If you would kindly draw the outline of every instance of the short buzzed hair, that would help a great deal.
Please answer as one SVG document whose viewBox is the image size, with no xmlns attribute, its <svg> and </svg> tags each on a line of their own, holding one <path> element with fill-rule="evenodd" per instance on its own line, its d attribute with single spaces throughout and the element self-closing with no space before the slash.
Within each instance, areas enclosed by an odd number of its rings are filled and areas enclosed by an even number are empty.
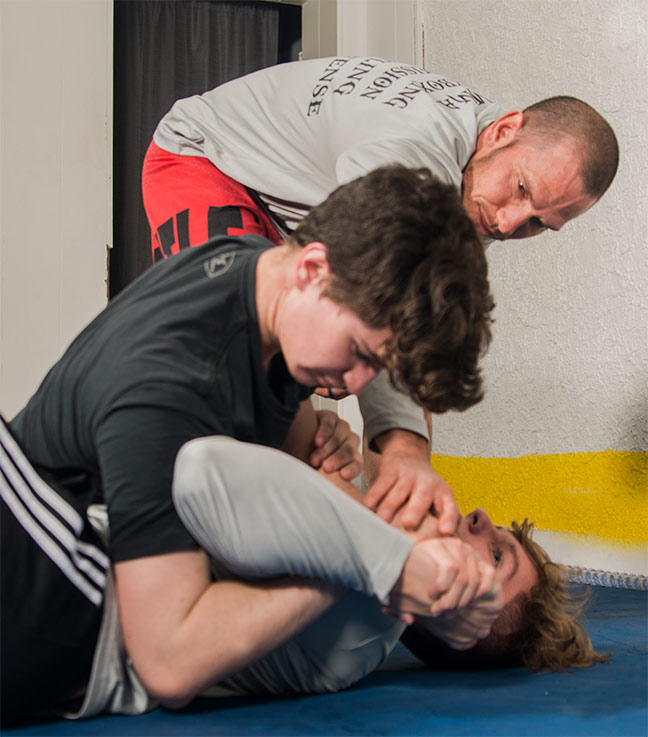
<svg viewBox="0 0 648 737">
<path fill-rule="evenodd" d="M 619 159 L 619 147 L 614 131 L 607 121 L 590 105 L 576 98 L 568 96 L 556 96 L 538 102 L 524 109 L 525 122 L 522 130 L 531 135 L 536 135 L 545 141 L 568 137 L 574 140 L 582 157 L 581 174 L 586 194 L 598 201 L 611 184 L 617 171 Z"/>
</svg>

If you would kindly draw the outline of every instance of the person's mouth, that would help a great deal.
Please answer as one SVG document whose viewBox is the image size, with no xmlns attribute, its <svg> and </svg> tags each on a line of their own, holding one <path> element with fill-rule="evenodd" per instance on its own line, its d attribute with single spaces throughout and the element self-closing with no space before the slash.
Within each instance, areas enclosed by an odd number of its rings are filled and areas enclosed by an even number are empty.
<svg viewBox="0 0 648 737">
<path fill-rule="evenodd" d="M 344 384 L 332 379 L 326 378 L 324 375 L 320 374 L 316 385 L 319 389 L 315 392 L 322 396 L 326 396 L 332 399 L 338 400 L 350 395 L 348 389 Z"/>
<path fill-rule="evenodd" d="M 349 395 L 348 389 L 343 382 L 334 380 L 325 380 L 325 385 L 327 389 L 329 397 L 333 399 L 340 399 L 345 397 Z"/>
</svg>

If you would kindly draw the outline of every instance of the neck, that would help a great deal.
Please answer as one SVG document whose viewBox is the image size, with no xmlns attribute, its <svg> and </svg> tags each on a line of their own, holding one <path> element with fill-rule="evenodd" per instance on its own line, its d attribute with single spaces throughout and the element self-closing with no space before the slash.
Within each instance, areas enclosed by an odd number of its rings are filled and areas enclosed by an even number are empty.
<svg viewBox="0 0 648 737">
<path fill-rule="evenodd" d="M 485 145 L 485 140 L 487 136 L 487 132 L 491 127 L 495 123 L 491 123 L 483 129 L 479 135 L 478 135 L 474 151 L 470 158 L 469 163 L 476 155 L 480 154 Z"/>
<path fill-rule="evenodd" d="M 261 342 L 262 359 L 264 367 L 267 371 L 272 360 L 281 350 L 277 331 L 279 313 L 284 297 L 290 285 L 290 277 L 291 271 L 289 267 L 294 249 L 288 246 L 284 245 L 275 247 L 263 252 L 257 261 L 255 297 Z"/>
</svg>

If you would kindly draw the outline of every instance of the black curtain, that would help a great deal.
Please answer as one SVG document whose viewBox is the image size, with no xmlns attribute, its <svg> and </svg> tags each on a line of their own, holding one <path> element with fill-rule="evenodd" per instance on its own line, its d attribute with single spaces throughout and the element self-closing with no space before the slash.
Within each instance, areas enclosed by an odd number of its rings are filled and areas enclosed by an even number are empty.
<svg viewBox="0 0 648 737">
<path fill-rule="evenodd" d="M 300 48 L 301 28 L 301 10 L 299 6 L 276 3 L 212 0 L 114 0 L 114 126 L 113 163 L 113 248 L 110 253 L 109 276 L 109 293 L 111 298 L 151 264 L 150 232 L 141 199 L 141 169 L 144 156 L 158 122 L 177 99 L 206 91 L 228 80 L 270 65 L 296 59 Z"/>
</svg>

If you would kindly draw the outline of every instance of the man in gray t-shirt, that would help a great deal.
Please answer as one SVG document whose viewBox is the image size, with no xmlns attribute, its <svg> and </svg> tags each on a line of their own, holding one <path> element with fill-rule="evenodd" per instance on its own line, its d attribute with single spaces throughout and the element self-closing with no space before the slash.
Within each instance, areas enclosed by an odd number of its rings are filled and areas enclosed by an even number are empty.
<svg viewBox="0 0 648 737">
<path fill-rule="evenodd" d="M 589 105 L 570 97 L 551 98 L 524 110 L 507 112 L 480 93 L 442 74 L 430 73 L 418 67 L 371 57 L 337 57 L 278 65 L 244 76 L 207 92 L 177 101 L 159 124 L 143 166 L 143 198 L 152 231 L 154 256 L 157 260 L 218 233 L 237 234 L 257 232 L 276 242 L 336 187 L 383 164 L 398 162 L 411 167 L 428 167 L 437 177 L 461 190 L 463 204 L 485 240 L 532 237 L 548 229 L 557 230 L 595 203 L 614 179 L 619 153 L 612 128 Z M 377 479 L 365 501 L 387 520 L 406 502 L 404 521 L 414 527 L 433 504 L 444 532 L 452 533 L 458 514 L 450 487 L 430 468 L 427 424 L 420 409 L 406 398 L 390 390 L 383 374 L 359 397 L 367 441 L 381 453 Z"/>
</svg>

